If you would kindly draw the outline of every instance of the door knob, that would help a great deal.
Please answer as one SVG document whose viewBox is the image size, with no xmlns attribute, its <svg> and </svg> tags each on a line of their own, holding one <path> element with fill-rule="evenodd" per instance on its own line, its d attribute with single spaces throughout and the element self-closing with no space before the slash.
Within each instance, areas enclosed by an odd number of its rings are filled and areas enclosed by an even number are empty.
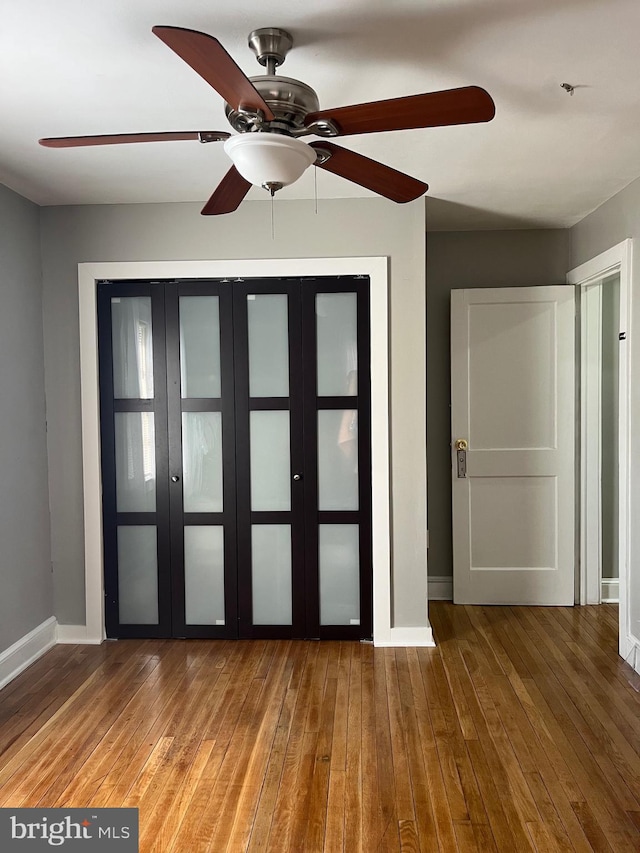
<svg viewBox="0 0 640 853">
<path fill-rule="evenodd" d="M 174 484 L 175 483 L 179 482 L 180 478 L 178 475 L 175 475 L 171 476 L 171 480 Z"/>
<path fill-rule="evenodd" d="M 293 475 L 293 479 L 294 481 L 298 481 L 302 479 L 302 475 L 298 473 L 297 473 Z"/>
<path fill-rule="evenodd" d="M 456 451 L 457 465 L 457 477 L 464 480 L 467 476 L 466 459 L 466 454 L 468 446 L 467 440 L 463 439 L 457 439 L 454 443 L 454 447 Z"/>
</svg>

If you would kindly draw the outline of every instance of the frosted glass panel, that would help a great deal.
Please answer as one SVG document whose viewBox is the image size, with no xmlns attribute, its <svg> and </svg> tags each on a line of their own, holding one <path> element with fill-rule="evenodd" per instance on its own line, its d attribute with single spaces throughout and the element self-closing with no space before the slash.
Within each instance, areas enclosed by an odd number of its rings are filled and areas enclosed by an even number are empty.
<svg viewBox="0 0 640 853">
<path fill-rule="evenodd" d="M 250 397 L 289 397 L 288 307 L 288 298 L 286 294 L 248 294 L 247 299 L 249 355 L 249 377 Z"/>
<path fill-rule="evenodd" d="M 291 507 L 290 490 L 291 473 L 290 468 L 290 428 L 288 411 L 250 411 L 251 500 L 251 506 L 253 511 L 278 510 L 288 511 Z"/>
<path fill-rule="evenodd" d="M 217 398 L 221 397 L 219 300 L 219 296 L 185 296 L 179 298 L 180 326 L 180 348 L 181 394 L 182 398 Z"/>
<path fill-rule="evenodd" d="M 151 297 L 115 297 L 111 299 L 114 398 L 119 399 L 152 399 L 154 395 L 151 305 Z"/>
<path fill-rule="evenodd" d="M 359 624 L 360 615 L 359 592 L 359 534 L 358 525 L 344 524 L 319 524 L 320 621 L 320 625 L 340 625 Z"/>
<path fill-rule="evenodd" d="M 253 623 L 257 625 L 290 625 L 292 621 L 292 589 L 291 572 L 292 568 L 291 545 L 291 525 L 252 525 L 252 579 Z"/>
<path fill-rule="evenodd" d="M 320 510 L 355 510 L 359 509 L 358 484 L 358 445 L 357 410 L 318 410 L 318 497 Z"/>
<path fill-rule="evenodd" d="M 121 624 L 158 624 L 157 538 L 156 526 L 120 526 L 117 531 L 118 549 L 119 620 Z"/>
<path fill-rule="evenodd" d="M 208 625 L 225 625 L 224 586 L 224 535 L 223 526 L 185 526 L 184 531 L 185 606 L 185 624 Z"/>
<path fill-rule="evenodd" d="M 317 293 L 316 298 L 317 347 L 317 379 L 319 396 L 357 395 L 357 293 Z"/>
<path fill-rule="evenodd" d="M 223 508 L 222 425 L 222 412 L 183 412 L 182 417 L 183 479 L 184 512 L 221 512 Z"/>
<path fill-rule="evenodd" d="M 154 414 L 150 412 L 117 412 L 114 417 L 116 477 L 116 499 L 118 512 L 154 512 L 156 508 L 156 482 Z"/>
</svg>

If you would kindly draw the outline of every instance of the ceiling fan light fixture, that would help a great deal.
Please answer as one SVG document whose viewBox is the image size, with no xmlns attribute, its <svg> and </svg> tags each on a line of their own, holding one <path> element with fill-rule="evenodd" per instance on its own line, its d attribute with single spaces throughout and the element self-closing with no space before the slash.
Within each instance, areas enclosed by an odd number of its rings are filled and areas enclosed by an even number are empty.
<svg viewBox="0 0 640 853">
<path fill-rule="evenodd" d="M 229 138 L 224 144 L 224 149 L 233 162 L 236 169 L 251 184 L 269 189 L 275 185 L 286 186 L 298 180 L 307 168 L 316 161 L 316 151 L 301 140 L 273 133 L 250 133 Z"/>
<path fill-rule="evenodd" d="M 207 142 L 226 140 L 224 147 L 233 163 L 201 212 L 206 216 L 234 212 L 253 185 L 264 187 L 272 197 L 280 189 L 297 181 L 311 164 L 397 203 L 413 201 L 428 190 L 427 184 L 372 159 L 329 142 L 303 143 L 299 137 L 313 135 L 325 138 L 491 121 L 495 114 L 495 102 L 485 90 L 475 85 L 320 110 L 316 92 L 304 82 L 274 73 L 294 44 L 291 33 L 276 27 L 256 29 L 249 35 L 249 44 L 267 75 L 248 77 L 216 38 L 205 33 L 175 26 L 154 26 L 151 31 L 224 99 L 227 119 L 239 135 L 231 138 L 226 131 L 170 131 L 48 138 L 39 140 L 41 145 L 54 148 L 163 141 L 197 140 Z M 563 83 L 562 88 L 574 90 L 570 84 Z"/>
</svg>

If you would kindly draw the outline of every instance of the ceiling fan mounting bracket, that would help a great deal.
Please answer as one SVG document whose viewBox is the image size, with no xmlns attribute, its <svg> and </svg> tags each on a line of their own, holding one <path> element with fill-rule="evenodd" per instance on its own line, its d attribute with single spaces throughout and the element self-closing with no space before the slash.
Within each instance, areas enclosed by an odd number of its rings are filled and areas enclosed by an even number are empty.
<svg viewBox="0 0 640 853">
<path fill-rule="evenodd" d="M 287 54 L 293 45 L 293 39 L 290 33 L 283 29 L 274 27 L 255 29 L 249 34 L 248 45 L 254 52 L 259 63 L 267 68 L 267 74 L 273 75 L 276 68 L 284 63 Z"/>
</svg>

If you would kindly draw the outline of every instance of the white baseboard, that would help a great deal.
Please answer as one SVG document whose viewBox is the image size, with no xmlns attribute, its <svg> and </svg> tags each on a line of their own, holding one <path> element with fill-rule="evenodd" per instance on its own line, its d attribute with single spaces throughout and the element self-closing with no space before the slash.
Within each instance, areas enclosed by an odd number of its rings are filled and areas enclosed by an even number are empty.
<svg viewBox="0 0 640 853">
<path fill-rule="evenodd" d="M 628 633 L 626 643 L 626 648 L 619 649 L 621 657 L 640 675 L 640 640 Z"/>
<path fill-rule="evenodd" d="M 90 636 L 87 631 L 86 625 L 63 625 L 57 624 L 57 643 L 64 644 L 102 644 L 102 638 Z"/>
<path fill-rule="evenodd" d="M 432 630 L 430 626 L 426 627 L 398 627 L 390 629 L 390 636 L 389 640 L 379 641 L 374 640 L 374 645 L 378 647 L 435 647 Z"/>
<path fill-rule="evenodd" d="M 601 581 L 601 603 L 619 603 L 619 578 L 603 578 Z"/>
<path fill-rule="evenodd" d="M 56 644 L 56 617 L 51 617 L 16 642 L 10 647 L 0 654 L 0 689 L 6 685 Z"/>
<path fill-rule="evenodd" d="M 428 600 L 442 600 L 453 601 L 453 578 L 450 576 L 430 576 L 428 579 Z"/>
</svg>

